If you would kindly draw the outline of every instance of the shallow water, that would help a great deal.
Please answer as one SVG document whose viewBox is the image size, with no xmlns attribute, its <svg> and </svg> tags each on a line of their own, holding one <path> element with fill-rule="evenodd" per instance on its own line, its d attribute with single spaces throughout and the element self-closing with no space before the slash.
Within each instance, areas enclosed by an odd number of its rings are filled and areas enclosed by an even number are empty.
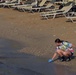
<svg viewBox="0 0 76 75">
<path fill-rule="evenodd" d="M 70 72 L 68 67 L 57 65 L 53 63 L 49 63 L 44 59 L 40 57 L 38 57 L 31 55 L 26 54 L 17 52 L 19 50 L 23 48 L 24 46 L 23 47 L 22 43 L 15 41 L 6 39 L 2 39 L 1 37 L 0 42 L 0 75 L 76 75 L 76 73 Z"/>
</svg>

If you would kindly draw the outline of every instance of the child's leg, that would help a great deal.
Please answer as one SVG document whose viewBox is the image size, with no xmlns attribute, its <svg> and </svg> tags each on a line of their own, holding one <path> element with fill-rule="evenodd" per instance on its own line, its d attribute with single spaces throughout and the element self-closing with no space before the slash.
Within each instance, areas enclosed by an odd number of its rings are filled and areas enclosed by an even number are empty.
<svg viewBox="0 0 76 75">
<path fill-rule="evenodd" d="M 63 55 L 67 57 L 71 56 L 71 52 L 68 50 L 69 51 L 65 51 L 64 50 Z"/>
<path fill-rule="evenodd" d="M 68 60 L 71 60 L 73 57 L 73 53 L 71 51 L 71 54 L 68 58 Z"/>
<path fill-rule="evenodd" d="M 64 52 L 63 50 L 57 50 L 57 54 L 60 56 L 58 57 L 60 61 L 64 61 L 65 59 L 64 54 L 63 56 Z"/>
<path fill-rule="evenodd" d="M 57 50 L 57 54 L 61 57 L 64 55 L 64 51 L 62 50 Z"/>
<path fill-rule="evenodd" d="M 69 51 L 65 51 L 64 53 L 65 59 L 66 61 L 70 61 L 71 59 L 71 52 Z"/>
</svg>

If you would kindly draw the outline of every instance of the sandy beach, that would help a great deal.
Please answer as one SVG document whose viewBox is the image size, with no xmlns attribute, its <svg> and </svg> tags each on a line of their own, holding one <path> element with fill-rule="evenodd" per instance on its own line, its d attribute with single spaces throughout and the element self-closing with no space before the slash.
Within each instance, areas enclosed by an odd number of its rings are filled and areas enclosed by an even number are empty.
<svg viewBox="0 0 76 75">
<path fill-rule="evenodd" d="M 39 57 L 45 59 L 42 61 L 46 61 L 46 63 L 48 59 L 51 58 L 55 50 L 55 46 L 54 41 L 57 37 L 58 38 L 72 42 L 75 46 L 76 44 L 76 24 L 74 23 L 68 22 L 66 18 L 65 17 L 61 17 L 53 19 L 43 20 L 42 19 L 40 15 L 40 13 L 32 13 L 24 12 L 20 12 L 16 10 L 5 8 L 0 8 L 0 38 L 2 39 L 6 39 L 13 40 L 20 44 L 18 44 L 15 48 L 21 45 L 22 45 L 21 48 L 19 47 L 15 53 L 15 51 L 14 49 L 15 54 L 16 53 L 19 53 L 27 54 Z M 76 66 L 75 68 L 76 60 L 76 50 L 74 53 L 75 58 L 69 62 L 62 62 L 58 61 L 58 60 L 53 63 L 56 64 L 70 67 L 69 71 L 70 70 L 76 72 Z M 2 59 L 0 59 L 1 61 L 5 61 Z M 9 52 L 7 49 L 6 53 Z M 4 56 L 4 55 L 5 54 L 1 55 Z M 42 75 L 41 73 L 40 75 Z M 74 73 L 73 75 L 75 75 Z"/>
</svg>

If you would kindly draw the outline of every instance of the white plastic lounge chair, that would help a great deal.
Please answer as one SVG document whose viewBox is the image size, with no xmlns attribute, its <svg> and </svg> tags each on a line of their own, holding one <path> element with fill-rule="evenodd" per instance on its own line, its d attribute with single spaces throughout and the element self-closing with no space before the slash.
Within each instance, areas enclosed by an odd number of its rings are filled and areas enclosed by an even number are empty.
<svg viewBox="0 0 76 75">
<path fill-rule="evenodd" d="M 39 4 L 38 6 L 40 7 L 44 5 L 47 0 L 42 0 Z"/>
<path fill-rule="evenodd" d="M 8 3 L 3 4 L 3 7 L 7 6 L 9 8 L 12 6 L 19 4 L 19 1 L 18 3 L 19 0 L 17 2 L 17 0 L 13 0 L 15 1 L 10 1 L 12 2 Z"/>
<path fill-rule="evenodd" d="M 65 17 L 73 23 L 76 23 L 75 20 L 76 22 L 76 13 L 74 12 L 71 12 L 69 13 L 72 14 Z"/>
<path fill-rule="evenodd" d="M 67 10 L 67 8 L 69 7 L 65 6 L 61 9 L 56 8 L 58 9 L 50 9 L 50 11 L 45 12 L 41 12 L 41 15 L 52 13 L 55 12 L 53 13 L 58 12 L 62 12 L 66 10 Z M 72 5 L 71 3 L 70 5 Z"/>
<path fill-rule="evenodd" d="M 29 4 L 28 3 L 21 5 L 13 6 L 14 10 L 16 8 L 17 9 L 21 9 L 23 7 L 27 7 L 25 8 L 32 6 L 36 5 L 35 6 L 37 5 L 37 0 L 34 0 L 36 1 Z"/>
<path fill-rule="evenodd" d="M 66 18 L 72 22 L 72 23 L 76 23 L 75 20 L 76 22 L 76 16 L 72 16 L 74 17 L 70 16 Z"/>
<path fill-rule="evenodd" d="M 4 5 L 2 4 L 7 4 L 11 2 L 9 1 L 5 1 L 4 3 L 0 3 L 0 6 Z"/>
<path fill-rule="evenodd" d="M 31 5 L 27 5 L 26 7 L 26 5 L 18 7 L 19 11 L 20 9 L 24 11 L 30 9 L 34 6 L 37 6 L 37 1 L 33 2 Z"/>
<path fill-rule="evenodd" d="M 32 3 L 31 6 L 29 5 L 28 4 L 29 7 L 26 7 L 26 5 L 19 6 L 16 8 L 21 9 L 24 11 L 25 11 L 27 9 L 28 10 L 32 8 L 32 6 L 36 5 L 37 5 L 37 1 L 37 0 L 34 2 L 36 3 Z M 35 7 L 40 7 L 44 5 L 47 0 L 43 0 L 39 3 L 39 5 Z M 24 9 L 25 9 L 25 10 L 24 10 Z"/>
<path fill-rule="evenodd" d="M 6 6 L 9 8 L 12 6 L 19 4 L 17 3 L 11 3 L 9 4 L 3 4 L 3 7 L 7 7 Z"/>
<path fill-rule="evenodd" d="M 32 4 L 34 2 L 29 3 L 27 0 L 24 4 L 20 5 L 21 4 L 12 6 L 14 9 L 17 8 L 24 6 L 28 6 Z"/>
<path fill-rule="evenodd" d="M 39 13 L 41 10 L 47 9 L 53 6 L 53 4 L 52 3 L 48 3 L 46 6 L 40 7 L 34 7 L 29 10 L 32 12 L 34 11 L 32 10 L 38 10 Z"/>
<path fill-rule="evenodd" d="M 49 2 L 46 6 L 40 7 L 29 7 L 31 8 L 22 7 L 22 10 L 25 11 L 26 9 L 30 11 L 30 12 L 34 12 L 32 11 L 35 10 L 37 11 L 38 9 L 39 13 L 42 9 L 46 9 L 51 7 L 52 6 L 54 5 L 50 3 Z"/>
<path fill-rule="evenodd" d="M 17 0 L 13 0 L 10 2 L 13 3 L 17 2 Z M 19 1 L 21 0 L 18 0 Z"/>
<path fill-rule="evenodd" d="M 42 17 L 48 19 L 48 16 L 53 16 L 53 20 L 57 15 L 64 15 L 66 18 L 66 15 L 64 14 L 68 13 L 73 6 L 71 5 L 67 6 L 66 5 L 63 9 L 63 10 L 52 11 L 48 13 L 41 14 Z"/>
</svg>

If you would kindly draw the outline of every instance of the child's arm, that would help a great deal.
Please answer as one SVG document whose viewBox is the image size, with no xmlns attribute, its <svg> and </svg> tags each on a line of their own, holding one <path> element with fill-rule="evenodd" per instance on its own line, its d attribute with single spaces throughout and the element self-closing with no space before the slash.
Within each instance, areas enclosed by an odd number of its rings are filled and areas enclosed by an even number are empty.
<svg viewBox="0 0 76 75">
<path fill-rule="evenodd" d="M 57 56 L 57 53 L 55 52 L 52 58 L 53 59 L 49 59 L 48 62 L 53 62 L 55 57 Z"/>
<path fill-rule="evenodd" d="M 54 59 L 57 55 L 57 53 L 55 52 L 52 58 L 53 61 Z"/>
</svg>

